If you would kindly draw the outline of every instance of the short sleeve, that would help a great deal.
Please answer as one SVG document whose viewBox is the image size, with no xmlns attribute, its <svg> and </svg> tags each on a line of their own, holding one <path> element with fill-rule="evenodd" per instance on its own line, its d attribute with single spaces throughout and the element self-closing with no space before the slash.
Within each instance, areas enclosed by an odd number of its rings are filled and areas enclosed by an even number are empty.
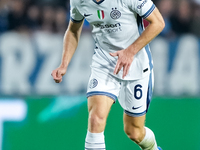
<svg viewBox="0 0 200 150">
<path fill-rule="evenodd" d="M 76 23 L 82 22 L 84 18 L 81 14 L 76 7 L 76 5 L 74 1 L 76 0 L 70 0 L 70 13 L 71 21 L 75 22 Z"/>
<path fill-rule="evenodd" d="M 130 6 L 128 6 L 131 10 L 135 12 L 140 16 L 145 19 L 146 18 L 152 13 L 155 8 L 155 7 L 154 3 L 150 0 L 128 0 L 128 5 Z"/>
</svg>

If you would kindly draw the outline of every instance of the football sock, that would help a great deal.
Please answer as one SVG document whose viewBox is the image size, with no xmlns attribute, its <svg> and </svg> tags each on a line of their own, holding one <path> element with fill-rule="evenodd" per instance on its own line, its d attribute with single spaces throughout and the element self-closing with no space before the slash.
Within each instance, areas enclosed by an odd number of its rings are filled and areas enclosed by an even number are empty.
<svg viewBox="0 0 200 150">
<path fill-rule="evenodd" d="M 141 148 L 143 150 L 158 150 L 156 141 L 154 133 L 149 129 L 150 128 L 145 127 L 146 133 L 144 139 L 138 144 Z"/>
<path fill-rule="evenodd" d="M 85 150 L 97 150 L 95 149 L 101 150 L 105 150 L 105 143 L 104 136 L 104 132 L 98 133 L 92 133 L 88 131 L 87 132 L 87 133 L 85 141 Z"/>
</svg>

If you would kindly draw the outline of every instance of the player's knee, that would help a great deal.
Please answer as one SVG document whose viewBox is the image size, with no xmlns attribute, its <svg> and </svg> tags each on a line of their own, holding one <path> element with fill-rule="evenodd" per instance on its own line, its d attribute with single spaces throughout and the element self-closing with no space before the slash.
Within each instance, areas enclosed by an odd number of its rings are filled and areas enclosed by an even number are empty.
<svg viewBox="0 0 200 150">
<path fill-rule="evenodd" d="M 139 143 L 143 140 L 141 140 L 141 135 L 138 133 L 126 132 L 127 136 L 133 141 L 137 143 Z"/>
<path fill-rule="evenodd" d="M 95 131 L 96 130 L 102 126 L 104 126 L 106 118 L 103 117 L 99 115 L 95 114 L 90 114 L 89 119 L 90 126 L 92 131 Z"/>
<path fill-rule="evenodd" d="M 127 135 L 130 139 L 136 143 L 140 143 L 143 139 L 145 134 L 142 130 L 143 129 L 137 128 L 131 127 L 133 128 L 124 128 L 124 130 Z"/>
</svg>

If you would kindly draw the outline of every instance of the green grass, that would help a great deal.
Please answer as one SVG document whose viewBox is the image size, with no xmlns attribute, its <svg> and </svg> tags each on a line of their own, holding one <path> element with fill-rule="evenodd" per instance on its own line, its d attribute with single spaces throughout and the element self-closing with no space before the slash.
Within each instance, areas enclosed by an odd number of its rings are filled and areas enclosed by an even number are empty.
<svg viewBox="0 0 200 150">
<path fill-rule="evenodd" d="M 24 121 L 19 123 L 13 122 L 4 122 L 4 133 L 3 150 L 84 150 L 84 145 L 85 135 L 87 131 L 87 115 L 88 115 L 86 102 L 81 106 L 75 116 L 71 116 L 66 118 L 64 114 L 56 119 L 47 122 L 41 123 L 37 121 L 37 117 L 42 110 L 52 102 L 52 99 L 48 98 L 34 100 L 30 98 L 27 99 L 28 109 L 27 119 Z M 147 114 L 146 125 L 154 131 L 158 144 L 165 150 L 200 150 L 200 113 L 199 115 L 200 107 L 200 98 L 161 98 L 157 97 L 152 100 L 149 110 Z M 130 140 L 128 139 L 123 130 L 123 110 L 117 102 L 113 106 L 109 115 L 105 132 L 105 135 L 107 150 L 140 150 L 138 146 Z"/>
</svg>

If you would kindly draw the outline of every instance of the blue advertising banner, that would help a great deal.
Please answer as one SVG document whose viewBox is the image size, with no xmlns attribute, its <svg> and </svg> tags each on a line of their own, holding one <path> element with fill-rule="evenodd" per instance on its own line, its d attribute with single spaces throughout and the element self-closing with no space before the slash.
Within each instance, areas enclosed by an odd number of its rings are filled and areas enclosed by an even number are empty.
<svg viewBox="0 0 200 150">
<path fill-rule="evenodd" d="M 0 95 L 30 95 L 34 94 L 45 95 L 72 94 L 84 94 L 86 90 L 89 76 L 90 76 L 90 65 L 93 53 L 94 46 L 94 42 L 89 32 L 83 32 L 76 52 L 69 66 L 63 81 L 61 84 L 55 84 L 51 76 L 51 71 L 59 66 L 61 60 L 62 50 L 63 36 L 59 34 L 54 34 L 46 32 L 36 32 L 30 35 L 22 34 L 15 32 L 8 32 L 0 36 Z M 177 96 L 182 95 L 197 96 L 200 92 L 200 82 L 199 78 L 200 68 L 200 39 L 199 39 L 192 35 L 185 35 L 178 38 L 168 40 L 162 37 L 158 37 L 152 41 L 150 45 L 154 62 L 154 70 L 155 78 L 154 95 L 173 95 Z"/>
</svg>

